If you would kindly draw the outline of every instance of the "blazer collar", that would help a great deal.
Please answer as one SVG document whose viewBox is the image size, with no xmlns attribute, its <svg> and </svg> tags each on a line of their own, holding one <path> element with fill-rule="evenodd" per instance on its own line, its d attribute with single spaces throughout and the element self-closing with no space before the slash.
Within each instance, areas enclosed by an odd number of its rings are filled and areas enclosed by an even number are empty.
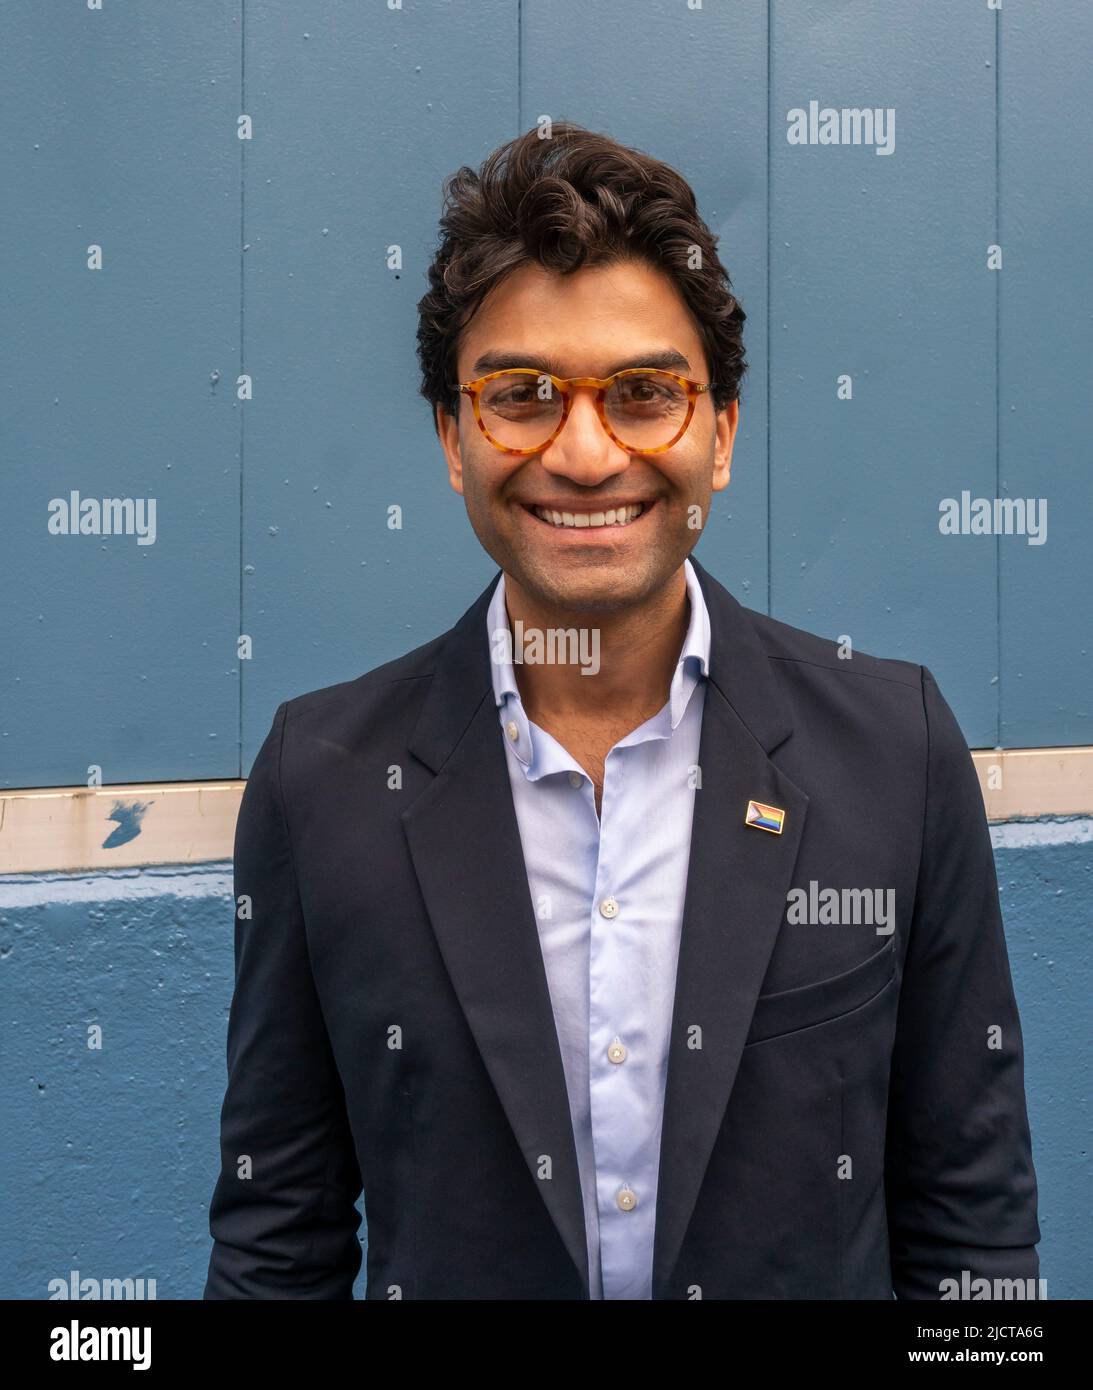
<svg viewBox="0 0 1093 1390">
<path fill-rule="evenodd" d="M 771 752 L 793 731 L 788 709 L 774 678 L 768 660 L 746 610 L 692 555 L 689 560 L 701 585 L 710 621 L 710 656 L 708 676 L 766 752 Z M 464 732 L 480 701 L 494 688 L 491 658 L 486 636 L 487 614 L 502 573 L 500 569 L 447 635 L 438 656 L 434 678 L 409 745 L 411 751 L 433 771 L 439 770 Z"/>
<path fill-rule="evenodd" d="M 711 657 L 699 752 L 701 783 L 696 796 L 669 1049 L 655 1229 L 653 1296 L 658 1299 L 690 1284 L 687 1270 L 675 1268 L 730 1096 L 761 985 L 781 922 L 809 799 L 769 757 L 793 732 L 789 710 L 747 611 L 692 557 L 711 619 Z M 577 1161 L 562 1061 L 494 701 L 486 618 L 497 575 L 445 637 L 408 749 L 437 775 L 401 814 L 415 872 L 452 984 L 531 1175 L 588 1293 L 587 1247 Z M 776 836 L 744 823 L 750 799 L 784 810 L 783 832 Z"/>
</svg>

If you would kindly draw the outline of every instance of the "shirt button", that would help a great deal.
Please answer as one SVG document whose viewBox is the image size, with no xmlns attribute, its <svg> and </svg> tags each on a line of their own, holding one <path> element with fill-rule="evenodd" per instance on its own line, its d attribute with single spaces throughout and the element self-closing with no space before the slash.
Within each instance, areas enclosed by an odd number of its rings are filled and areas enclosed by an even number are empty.
<svg viewBox="0 0 1093 1390">
<path fill-rule="evenodd" d="M 637 1199 L 636 1195 L 628 1186 L 624 1186 L 617 1194 L 617 1204 L 621 1210 L 628 1211 L 632 1210 L 637 1204 Z"/>
<path fill-rule="evenodd" d="M 581 786 L 583 779 L 582 775 L 576 771 L 569 771 L 569 780 L 572 787 L 577 788 Z"/>
<path fill-rule="evenodd" d="M 617 1037 L 607 1050 L 608 1057 L 611 1062 L 617 1064 L 625 1060 L 627 1053 L 627 1049 Z"/>
<path fill-rule="evenodd" d="M 617 916 L 619 909 L 617 901 L 612 897 L 608 897 L 601 901 L 599 908 L 602 916 L 606 918 L 611 919 Z"/>
<path fill-rule="evenodd" d="M 517 724 L 513 721 L 509 721 L 506 726 L 506 732 L 511 741 L 516 741 L 519 736 L 519 730 Z"/>
</svg>

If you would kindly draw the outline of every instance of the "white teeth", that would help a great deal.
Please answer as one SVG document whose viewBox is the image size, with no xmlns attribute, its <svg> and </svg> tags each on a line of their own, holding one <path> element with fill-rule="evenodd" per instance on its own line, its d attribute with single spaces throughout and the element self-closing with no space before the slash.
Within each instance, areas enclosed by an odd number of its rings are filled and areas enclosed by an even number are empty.
<svg viewBox="0 0 1093 1390">
<path fill-rule="evenodd" d="M 532 509 L 539 518 L 556 526 L 581 528 L 585 527 L 622 526 L 628 525 L 640 515 L 644 509 L 644 504 L 633 504 L 604 511 L 575 513 L 557 511 L 536 506 Z"/>
</svg>

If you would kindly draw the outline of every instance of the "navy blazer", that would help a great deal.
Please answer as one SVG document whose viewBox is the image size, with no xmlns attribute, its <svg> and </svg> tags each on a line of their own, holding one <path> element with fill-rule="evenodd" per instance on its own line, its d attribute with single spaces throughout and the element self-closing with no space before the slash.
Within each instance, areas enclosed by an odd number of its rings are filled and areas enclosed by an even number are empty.
<svg viewBox="0 0 1093 1390">
<path fill-rule="evenodd" d="M 668 1065 L 655 1231 L 654 1299 L 938 1299 L 945 1278 L 1038 1278 L 1036 1188 L 1023 1084 L 1023 1052 L 982 797 L 966 742 L 928 670 L 907 662 L 838 654 L 836 644 L 744 608 L 692 557 L 710 613 L 712 644 Z M 566 1085 L 492 692 L 486 614 L 496 577 L 450 631 L 371 673 L 281 703 L 245 786 L 235 838 L 235 989 L 230 1013 L 219 1176 L 209 1209 L 212 1251 L 204 1297 L 348 1299 L 362 1259 L 355 1200 L 365 1194 L 368 1299 L 588 1299 L 585 1227 Z M 864 924 L 801 924 L 788 909 L 788 893 L 829 890 L 891 890 L 896 929 L 887 936 Z M 745 822 L 749 800 L 784 812 L 780 835 Z"/>
</svg>

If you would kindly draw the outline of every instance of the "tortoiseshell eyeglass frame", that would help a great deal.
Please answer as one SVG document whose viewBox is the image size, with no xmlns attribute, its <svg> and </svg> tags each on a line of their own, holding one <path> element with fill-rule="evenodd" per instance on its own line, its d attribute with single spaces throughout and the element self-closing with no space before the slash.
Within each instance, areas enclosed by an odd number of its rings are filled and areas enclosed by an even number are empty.
<svg viewBox="0 0 1093 1390">
<path fill-rule="evenodd" d="M 540 452 L 548 447 L 564 428 L 570 412 L 573 387 L 594 387 L 596 409 L 603 429 L 620 448 L 632 453 L 651 454 L 663 452 L 675 445 L 687 430 L 693 418 L 698 397 L 712 389 L 714 382 L 698 383 L 678 374 L 658 368 L 637 368 L 625 369 L 606 378 L 581 377 L 561 378 L 534 368 L 508 368 L 493 372 L 469 382 L 451 383 L 452 388 L 471 397 L 474 416 L 482 432 L 493 447 L 507 455 L 524 456 Z M 624 442 L 614 431 L 606 418 L 605 403 L 606 393 L 618 379 L 629 376 L 652 374 L 666 376 L 686 389 L 689 398 L 686 418 L 677 433 L 665 444 L 649 448 L 637 448 Z M 480 395 L 485 385 L 499 376 L 521 374 L 540 380 L 547 377 L 563 397 L 562 415 L 556 427 L 549 437 L 533 448 L 519 449 L 503 445 L 492 437 L 481 416 Z"/>
</svg>

